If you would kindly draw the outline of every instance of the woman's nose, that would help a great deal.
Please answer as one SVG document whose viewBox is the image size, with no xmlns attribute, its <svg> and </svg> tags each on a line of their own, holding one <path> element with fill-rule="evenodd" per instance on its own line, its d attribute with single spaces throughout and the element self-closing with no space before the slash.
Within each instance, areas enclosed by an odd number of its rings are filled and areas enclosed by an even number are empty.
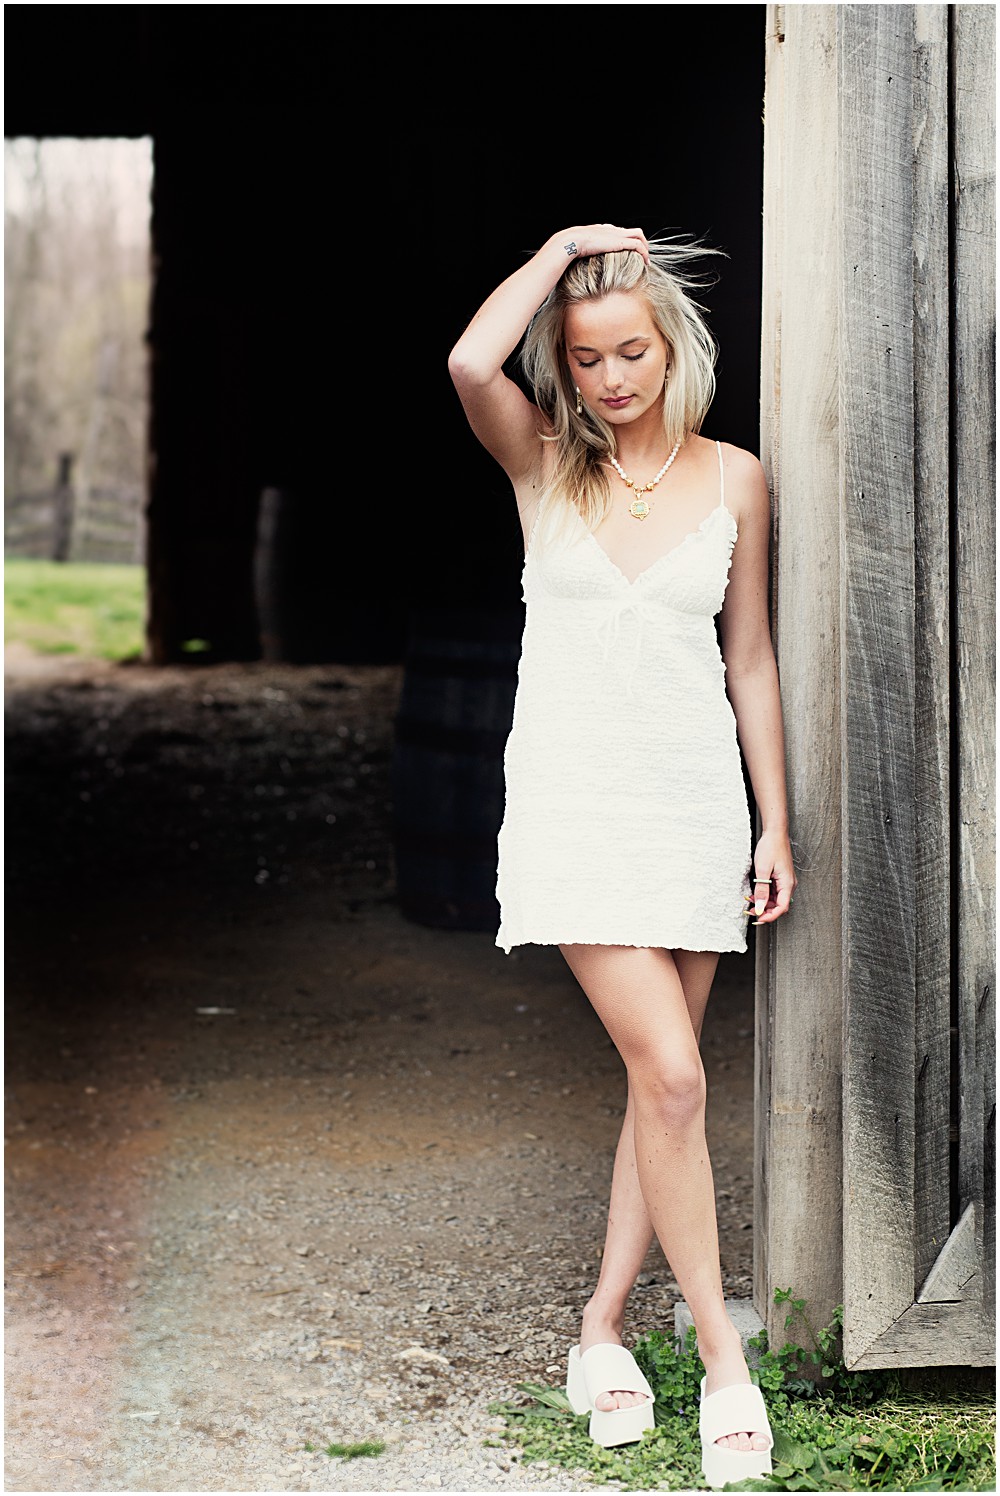
<svg viewBox="0 0 1000 1496">
<path fill-rule="evenodd" d="M 610 390 L 616 389 L 620 387 L 624 380 L 624 372 L 621 367 L 610 362 L 605 364 L 605 381 L 606 387 Z"/>
</svg>

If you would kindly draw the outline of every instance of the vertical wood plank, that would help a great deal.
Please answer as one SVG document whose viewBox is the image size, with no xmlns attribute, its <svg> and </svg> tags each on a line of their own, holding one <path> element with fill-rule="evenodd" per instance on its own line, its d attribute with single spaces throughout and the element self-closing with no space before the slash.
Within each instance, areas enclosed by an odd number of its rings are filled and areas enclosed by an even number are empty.
<svg viewBox="0 0 1000 1496">
<path fill-rule="evenodd" d="M 836 5 L 768 7 L 765 103 L 765 184 L 761 455 L 773 494 L 775 555 L 781 579 L 772 594 L 772 619 L 785 723 L 790 833 L 800 881 L 793 911 L 774 931 L 758 928 L 755 1304 L 773 1340 L 782 1340 L 784 1312 L 773 1309 L 773 1290 L 788 1287 L 805 1296 L 818 1323 L 825 1323 L 841 1298 L 841 857 L 839 653 L 840 586 L 838 408 Z"/>
<path fill-rule="evenodd" d="M 851 1365 L 913 1302 L 915 963 L 913 939 L 914 759 L 914 502 L 912 192 L 913 122 L 912 95 L 913 7 L 845 5 L 838 7 L 841 294 L 840 392 L 844 571 L 841 668 L 842 704 L 844 980 L 846 1011 L 844 1070 L 844 1357 Z"/>
<path fill-rule="evenodd" d="M 977 1245 L 983 1256 L 985 1312 L 994 1315 L 995 1196 L 992 1172 L 995 1113 L 995 858 L 996 670 L 995 269 L 995 7 L 960 5 L 949 7 L 952 31 L 954 509 L 955 547 L 954 627 L 957 705 L 957 998 L 959 1037 L 960 1112 L 959 1192 L 962 1206 L 973 1201 L 977 1215 Z"/>
<path fill-rule="evenodd" d="M 781 407 L 780 348 L 782 236 L 784 202 L 783 157 L 784 95 L 784 4 L 767 4 L 765 16 L 765 80 L 763 154 L 761 381 L 760 386 L 760 456 L 768 481 L 772 515 L 770 616 L 773 637 L 776 633 L 776 608 L 778 568 L 776 496 L 780 489 L 780 451 L 777 438 Z M 755 941 L 754 1146 L 753 1214 L 753 1304 L 767 1327 L 771 1297 L 771 1238 L 770 1177 L 771 1147 L 771 1031 L 774 945 L 761 928 Z M 759 812 L 754 833 L 759 836 L 761 828 Z"/>
<path fill-rule="evenodd" d="M 948 11 L 944 5 L 919 5 L 914 12 L 913 97 L 913 265 L 915 641 L 915 834 L 913 861 L 916 1010 L 915 1025 L 914 1293 L 923 1285 L 952 1229 L 949 1182 L 951 961 L 950 836 L 950 691 L 949 318 Z"/>
</svg>

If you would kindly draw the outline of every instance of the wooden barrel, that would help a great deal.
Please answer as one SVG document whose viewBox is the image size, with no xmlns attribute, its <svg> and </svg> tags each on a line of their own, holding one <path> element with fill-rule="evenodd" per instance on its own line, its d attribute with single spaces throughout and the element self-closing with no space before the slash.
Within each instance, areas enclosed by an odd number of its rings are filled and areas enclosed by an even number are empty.
<svg viewBox="0 0 1000 1496">
<path fill-rule="evenodd" d="M 395 722 L 391 770 L 393 839 L 396 889 L 401 912 L 418 923 L 442 928 L 496 931 L 500 921 L 496 896 L 497 838 L 504 812 L 503 752 L 512 721 L 524 611 L 520 605 L 512 609 L 432 609 L 414 611 L 410 616 L 400 699 Z"/>
</svg>

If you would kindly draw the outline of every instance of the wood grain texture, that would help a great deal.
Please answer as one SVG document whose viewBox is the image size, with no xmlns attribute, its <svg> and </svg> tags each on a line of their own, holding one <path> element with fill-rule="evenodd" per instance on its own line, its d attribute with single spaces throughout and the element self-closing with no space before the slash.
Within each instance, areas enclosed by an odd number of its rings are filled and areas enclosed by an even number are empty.
<svg viewBox="0 0 1000 1496">
<path fill-rule="evenodd" d="M 951 855 L 950 504 L 949 499 L 950 421 L 948 13 L 944 5 L 915 6 L 913 66 L 913 264 L 915 671 L 915 834 L 913 864 L 916 1001 L 915 1026 L 914 1292 L 923 1283 L 950 1234 L 950 1120 L 951 904 L 949 874 Z"/>
<path fill-rule="evenodd" d="M 950 8 L 952 32 L 953 281 L 952 344 L 954 408 L 955 684 L 957 695 L 957 991 L 960 1093 L 959 1138 L 959 1192 L 962 1205 L 975 1202 L 978 1222 L 977 1241 L 984 1267 L 984 1311 L 994 1313 L 995 1181 L 993 1176 L 995 1111 L 996 873 L 995 858 L 996 672 L 995 265 L 995 8 L 962 4 Z"/>
<path fill-rule="evenodd" d="M 844 844 L 843 868 L 845 1029 L 844 1084 L 844 1357 L 851 1366 L 913 1302 L 915 968 L 913 928 L 914 768 L 914 508 L 912 194 L 912 8 L 851 5 L 839 9 L 841 323 L 840 382 L 844 578 L 841 663 Z"/>
<path fill-rule="evenodd" d="M 770 6 L 767 13 L 761 452 L 773 500 L 772 617 L 786 732 L 790 823 L 799 881 L 794 917 L 758 932 L 755 1304 L 773 1338 L 784 1330 L 771 1300 L 775 1286 L 794 1287 L 820 1322 L 837 1301 L 845 1304 L 844 1360 L 853 1367 L 992 1364 L 993 1215 L 995 612 L 993 296 L 993 114 L 983 95 L 993 81 L 994 15 L 989 7 Z M 950 1133 L 961 1094 L 959 1176 L 953 1178 Z M 960 1084 L 952 1088 L 951 1032 L 958 1021 Z"/>
<path fill-rule="evenodd" d="M 763 151 L 762 294 L 760 397 L 760 456 L 769 487 L 772 518 L 770 606 L 771 629 L 774 635 L 777 586 L 776 494 L 780 491 L 781 455 L 777 438 L 781 408 L 780 360 L 781 338 L 781 226 L 783 221 L 784 19 L 784 5 L 768 4 L 765 13 L 765 79 Z M 770 1194 L 771 1156 L 771 1035 L 774 944 L 761 927 L 755 945 L 753 1255 L 753 1306 L 767 1329 L 772 1306 L 771 1263 L 772 1212 Z M 761 833 L 759 810 L 756 817 L 755 837 Z"/>
<path fill-rule="evenodd" d="M 768 9 L 765 100 L 765 185 L 761 455 L 773 494 L 776 583 L 772 589 L 772 627 L 782 691 L 790 830 L 799 883 L 793 912 L 773 930 L 757 930 L 757 1103 L 755 1249 L 755 1306 L 773 1338 L 784 1335 L 783 1314 L 772 1305 L 774 1288 L 793 1286 L 823 1323 L 841 1300 L 841 1048 L 839 596 L 838 339 L 836 197 L 837 134 L 835 44 L 837 6 L 795 6 Z"/>
<path fill-rule="evenodd" d="M 982 1286 L 976 1284 L 980 1267 L 974 1204 L 969 1203 L 938 1256 L 926 1280 L 917 1295 L 917 1303 L 959 1303 L 980 1291 Z"/>
<path fill-rule="evenodd" d="M 995 1341 L 986 1332 L 979 1302 L 912 1304 L 874 1341 L 868 1351 L 857 1356 L 851 1363 L 852 1369 L 919 1366 L 989 1366 L 995 1363 Z"/>
</svg>

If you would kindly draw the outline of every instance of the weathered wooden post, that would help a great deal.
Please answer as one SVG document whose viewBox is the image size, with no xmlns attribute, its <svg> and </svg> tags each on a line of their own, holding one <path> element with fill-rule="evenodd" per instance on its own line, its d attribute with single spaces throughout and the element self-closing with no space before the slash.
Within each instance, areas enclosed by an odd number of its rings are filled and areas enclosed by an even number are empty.
<svg viewBox="0 0 1000 1496">
<path fill-rule="evenodd" d="M 58 460 L 58 469 L 53 498 L 53 522 L 51 560 L 63 563 L 69 560 L 73 530 L 74 512 L 74 493 L 72 475 L 73 453 L 60 453 Z"/>
<path fill-rule="evenodd" d="M 262 660 L 270 662 L 296 662 L 303 644 L 297 599 L 295 564 L 297 543 L 295 495 L 286 490 L 270 487 L 262 490 L 258 512 L 255 547 L 252 560 L 254 595 Z"/>
<path fill-rule="evenodd" d="M 787 728 L 791 827 L 801 880 L 793 916 L 757 942 L 758 1023 L 755 1307 L 780 1340 L 773 1289 L 791 1286 L 822 1323 L 843 1302 L 848 1366 L 993 1364 L 992 1234 L 994 801 L 993 157 L 994 11 L 978 6 L 769 5 L 766 70 L 762 455 L 774 493 L 773 619 Z"/>
</svg>

